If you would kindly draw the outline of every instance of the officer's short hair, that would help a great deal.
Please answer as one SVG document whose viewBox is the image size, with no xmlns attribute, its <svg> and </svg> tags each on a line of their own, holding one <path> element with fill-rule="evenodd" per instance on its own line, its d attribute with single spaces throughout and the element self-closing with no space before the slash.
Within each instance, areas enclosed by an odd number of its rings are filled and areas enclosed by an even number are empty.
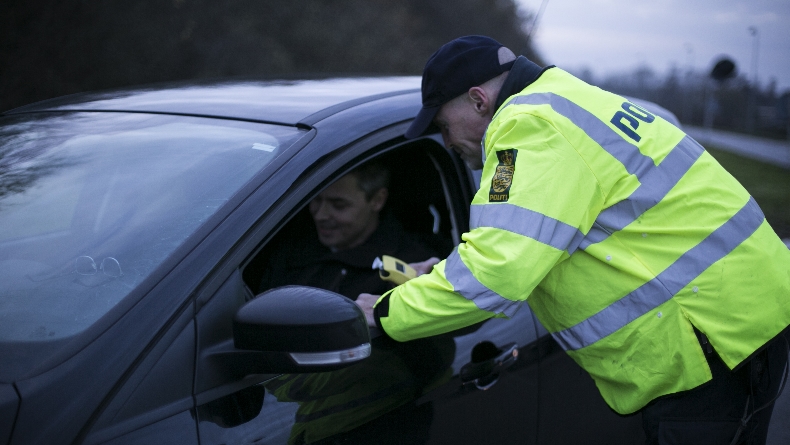
<svg viewBox="0 0 790 445">
<path fill-rule="evenodd" d="M 389 187 L 390 179 L 390 171 L 380 162 L 376 161 L 372 161 L 362 165 L 349 172 L 349 175 L 353 175 L 356 177 L 358 186 L 365 194 L 366 199 L 370 200 L 378 190 Z"/>
</svg>

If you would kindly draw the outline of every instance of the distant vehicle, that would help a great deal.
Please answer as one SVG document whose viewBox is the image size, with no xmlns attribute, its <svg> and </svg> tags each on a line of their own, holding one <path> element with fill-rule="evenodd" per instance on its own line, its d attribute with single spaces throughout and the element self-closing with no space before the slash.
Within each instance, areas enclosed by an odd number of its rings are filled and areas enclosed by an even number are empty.
<svg viewBox="0 0 790 445">
<path fill-rule="evenodd" d="M 268 444 L 364 440 L 368 443 L 493 443 L 635 443 L 643 440 L 640 416 L 619 417 L 605 405 L 590 377 L 565 355 L 525 304 L 513 320 L 497 319 L 435 339 L 413 357 L 395 352 L 398 363 L 374 360 L 377 352 L 400 347 L 369 331 L 352 301 L 330 292 L 301 287 L 277 288 L 255 299 L 262 269 L 273 241 L 300 234 L 307 203 L 327 185 L 363 162 L 379 158 L 394 170 L 389 207 L 407 229 L 450 249 L 468 228 L 469 204 L 476 189 L 475 176 L 436 134 L 408 141 L 402 136 L 420 107 L 419 77 L 194 84 L 68 96 L 6 111 L 0 121 L 0 444 L 96 444 L 163 443 L 196 444 L 245 443 Z M 403 383 L 393 370 L 425 379 Z M 375 392 L 356 391 L 363 376 Z"/>
</svg>

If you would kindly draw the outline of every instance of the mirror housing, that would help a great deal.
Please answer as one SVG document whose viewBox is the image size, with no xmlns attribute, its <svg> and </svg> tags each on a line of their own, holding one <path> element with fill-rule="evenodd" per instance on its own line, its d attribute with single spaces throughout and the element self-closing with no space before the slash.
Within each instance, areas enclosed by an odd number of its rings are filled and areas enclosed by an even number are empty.
<svg viewBox="0 0 790 445">
<path fill-rule="evenodd" d="M 297 373 L 329 371 L 349 366 L 371 355 L 370 335 L 364 314 L 354 301 L 330 291 L 304 286 L 285 286 L 267 291 L 246 303 L 238 310 L 233 322 L 234 347 L 241 352 L 255 351 L 252 363 L 259 373 Z"/>
</svg>

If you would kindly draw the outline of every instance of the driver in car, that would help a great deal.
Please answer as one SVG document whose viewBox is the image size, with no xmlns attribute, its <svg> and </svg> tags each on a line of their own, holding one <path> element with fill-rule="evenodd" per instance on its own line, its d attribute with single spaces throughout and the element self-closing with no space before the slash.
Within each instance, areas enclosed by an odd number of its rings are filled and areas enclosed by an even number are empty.
<svg viewBox="0 0 790 445">
<path fill-rule="evenodd" d="M 371 356 L 357 365 L 336 371 L 303 375 L 285 375 L 267 383 L 266 387 L 280 402 L 298 402 L 299 406 L 289 443 L 326 443 L 367 441 L 374 437 L 380 444 L 397 437 L 403 443 L 420 443 L 426 441 L 432 417 L 432 407 L 428 402 L 417 407 L 414 403 L 427 389 L 450 377 L 455 344 L 449 336 L 400 343 L 382 336 L 373 339 Z M 331 290 L 352 299 L 371 289 L 386 293 L 393 285 L 382 280 L 372 266 L 375 257 L 390 255 L 410 263 L 433 258 L 415 266 L 418 273 L 427 272 L 437 260 L 437 252 L 407 231 L 385 207 L 389 193 L 390 172 L 380 163 L 374 161 L 357 168 L 339 179 L 316 196 L 308 205 L 314 230 L 297 232 L 296 236 L 282 237 L 270 258 L 261 283 L 260 292 L 283 285 L 304 285 Z"/>
<path fill-rule="evenodd" d="M 390 173 L 382 164 L 374 161 L 357 168 L 330 185 L 310 202 L 309 207 L 315 230 L 310 233 L 300 233 L 297 239 L 289 239 L 279 245 L 264 273 L 260 291 L 288 284 L 306 285 L 330 290 L 355 300 L 360 293 L 374 289 L 385 292 L 392 287 L 380 279 L 377 271 L 372 268 L 374 259 L 383 255 L 390 255 L 407 262 L 415 262 L 438 256 L 437 252 L 413 235 L 405 231 L 401 225 L 385 208 L 389 193 Z"/>
</svg>

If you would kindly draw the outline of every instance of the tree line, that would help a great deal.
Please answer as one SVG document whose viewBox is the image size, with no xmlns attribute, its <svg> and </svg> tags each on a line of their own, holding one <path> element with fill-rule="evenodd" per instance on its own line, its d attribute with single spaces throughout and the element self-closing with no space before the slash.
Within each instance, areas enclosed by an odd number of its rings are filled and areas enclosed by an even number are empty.
<svg viewBox="0 0 790 445">
<path fill-rule="evenodd" d="M 100 0 L 5 0 L 0 3 L 0 111 L 44 99 L 73 93 L 160 82 L 234 77 L 264 79 L 344 75 L 420 74 L 427 58 L 442 44 L 464 34 L 489 34 L 518 53 L 545 64 L 529 43 L 524 27 L 533 20 L 531 14 L 516 6 L 515 0 L 267 0 Z M 605 89 L 655 102 L 675 113 L 684 124 L 710 126 L 776 138 L 788 138 L 790 96 L 777 92 L 771 84 L 759 88 L 740 75 L 723 82 L 712 81 L 708 74 L 672 69 L 663 77 L 645 66 L 628 73 L 595 80 L 586 72 L 575 74 Z"/>
<path fill-rule="evenodd" d="M 451 2 L 438 0 L 183 0 L 4 0 L 0 5 L 0 111 L 44 99 L 71 93 L 158 82 L 234 77 L 271 78 L 360 74 L 420 74 L 427 58 L 442 44 L 458 36 L 470 34 L 490 35 L 514 50 L 536 60 L 541 60 L 528 44 L 524 26 L 531 17 L 516 7 L 514 0 L 458 0 Z"/>
<path fill-rule="evenodd" d="M 774 80 L 765 85 L 756 85 L 743 75 L 735 74 L 730 78 L 719 81 L 713 79 L 709 72 L 682 70 L 676 67 L 672 68 L 663 76 L 643 65 L 630 72 L 595 79 L 588 70 L 576 74 L 580 77 L 606 90 L 655 102 L 674 113 L 683 124 L 721 129 L 776 139 L 790 139 L 790 91 L 778 91 Z"/>
</svg>

